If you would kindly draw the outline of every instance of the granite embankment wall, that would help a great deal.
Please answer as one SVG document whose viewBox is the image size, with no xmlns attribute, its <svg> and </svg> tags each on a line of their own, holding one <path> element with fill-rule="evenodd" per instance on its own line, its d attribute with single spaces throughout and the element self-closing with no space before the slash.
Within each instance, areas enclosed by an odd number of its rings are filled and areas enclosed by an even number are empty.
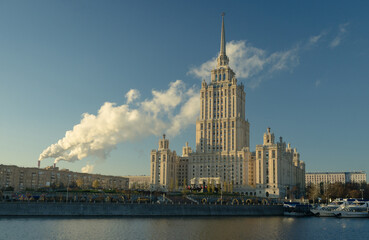
<svg viewBox="0 0 369 240">
<path fill-rule="evenodd" d="M 283 206 L 279 205 L 199 205 L 186 204 L 179 205 L 167 204 L 105 204 L 97 203 L 93 204 L 87 203 L 0 203 L 0 216 L 276 216 L 283 215 Z"/>
</svg>

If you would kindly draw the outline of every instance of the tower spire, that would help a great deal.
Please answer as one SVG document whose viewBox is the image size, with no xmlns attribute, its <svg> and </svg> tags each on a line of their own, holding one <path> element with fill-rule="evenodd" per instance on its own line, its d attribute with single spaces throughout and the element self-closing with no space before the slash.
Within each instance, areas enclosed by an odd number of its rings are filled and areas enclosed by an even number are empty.
<svg viewBox="0 0 369 240">
<path fill-rule="evenodd" d="M 221 14 L 222 18 L 222 22 L 221 37 L 220 55 L 226 55 L 226 51 L 225 38 L 224 20 L 225 13 L 224 12 Z"/>
<path fill-rule="evenodd" d="M 227 66 L 229 62 L 229 60 L 226 54 L 226 44 L 225 35 L 224 18 L 225 14 L 224 12 L 221 14 L 222 18 L 222 22 L 221 37 L 220 50 L 219 55 L 217 60 L 218 64 L 218 67 L 225 66 Z"/>
</svg>

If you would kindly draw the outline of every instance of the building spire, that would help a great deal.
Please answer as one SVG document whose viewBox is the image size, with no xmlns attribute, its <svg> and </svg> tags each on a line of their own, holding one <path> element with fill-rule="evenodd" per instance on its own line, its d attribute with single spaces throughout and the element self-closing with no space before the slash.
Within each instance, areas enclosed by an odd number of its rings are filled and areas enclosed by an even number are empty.
<svg viewBox="0 0 369 240">
<path fill-rule="evenodd" d="M 226 55 L 226 44 L 225 35 L 224 18 L 225 14 L 224 12 L 221 14 L 222 18 L 222 22 L 221 37 L 220 50 L 219 55 L 217 60 L 218 64 L 218 67 L 225 66 L 227 66 L 229 62 L 229 60 L 227 56 Z"/>
<path fill-rule="evenodd" d="M 222 18 L 222 22 L 221 37 L 220 55 L 226 55 L 225 35 L 224 22 L 224 18 L 225 14 L 224 12 L 221 14 Z"/>
</svg>

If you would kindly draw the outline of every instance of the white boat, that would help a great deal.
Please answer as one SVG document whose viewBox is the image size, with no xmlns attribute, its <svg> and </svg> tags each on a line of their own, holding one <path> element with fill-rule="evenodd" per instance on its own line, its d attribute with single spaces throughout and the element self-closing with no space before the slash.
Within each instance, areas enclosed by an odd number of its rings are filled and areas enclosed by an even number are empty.
<svg viewBox="0 0 369 240">
<path fill-rule="evenodd" d="M 350 211 L 353 211 L 358 212 L 367 211 L 369 207 L 369 202 L 367 201 L 363 201 L 355 200 L 355 201 L 345 207 Z"/>
<path fill-rule="evenodd" d="M 332 211 L 336 217 L 345 218 L 369 218 L 369 202 L 365 201 L 362 201 L 356 200 L 345 205 L 344 204 L 343 208 L 335 209 L 337 210 Z"/>
<path fill-rule="evenodd" d="M 337 208 L 338 207 L 331 208 L 327 206 L 326 207 L 322 207 L 310 210 L 314 215 L 314 216 L 323 217 L 333 217 L 335 216 L 334 212 Z"/>
<path fill-rule="evenodd" d="M 345 209 L 341 211 L 334 211 L 334 213 L 336 217 L 345 218 L 369 218 L 369 214 L 368 210 L 364 211 L 358 211 Z"/>
<path fill-rule="evenodd" d="M 313 213 L 314 216 L 323 217 L 334 217 L 335 215 L 335 211 L 343 210 L 348 204 L 346 201 L 339 200 L 333 202 L 328 205 L 324 206 L 320 206 L 314 209 L 309 210 Z"/>
</svg>

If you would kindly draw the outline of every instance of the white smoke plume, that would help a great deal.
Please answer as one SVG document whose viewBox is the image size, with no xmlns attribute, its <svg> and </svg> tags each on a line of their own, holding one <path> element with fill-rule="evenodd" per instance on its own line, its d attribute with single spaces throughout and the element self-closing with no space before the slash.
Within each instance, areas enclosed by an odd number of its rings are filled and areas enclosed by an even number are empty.
<svg viewBox="0 0 369 240">
<path fill-rule="evenodd" d="M 86 166 L 82 167 L 81 170 L 82 173 L 92 173 L 95 166 L 94 165 L 86 164 Z"/>
<path fill-rule="evenodd" d="M 160 91 L 152 90 L 152 98 L 137 103 L 135 109 L 129 104 L 134 102 L 139 98 L 140 94 L 138 90 L 132 89 L 126 95 L 127 100 L 126 104 L 118 106 L 114 103 L 106 102 L 101 106 L 96 115 L 84 113 L 81 122 L 74 126 L 72 130 L 66 132 L 65 137 L 45 149 L 39 156 L 39 160 L 43 160 L 47 158 L 55 159 L 55 163 L 61 161 L 66 161 L 73 162 L 89 156 L 96 156 L 103 159 L 107 157 L 111 150 L 115 148 L 116 144 L 122 142 L 146 137 L 150 135 L 159 135 L 164 132 L 171 136 L 175 136 L 189 125 L 194 123 L 199 113 L 200 102 L 199 101 L 199 93 L 194 87 L 187 89 L 181 79 L 171 83 L 166 91 Z"/>
</svg>

